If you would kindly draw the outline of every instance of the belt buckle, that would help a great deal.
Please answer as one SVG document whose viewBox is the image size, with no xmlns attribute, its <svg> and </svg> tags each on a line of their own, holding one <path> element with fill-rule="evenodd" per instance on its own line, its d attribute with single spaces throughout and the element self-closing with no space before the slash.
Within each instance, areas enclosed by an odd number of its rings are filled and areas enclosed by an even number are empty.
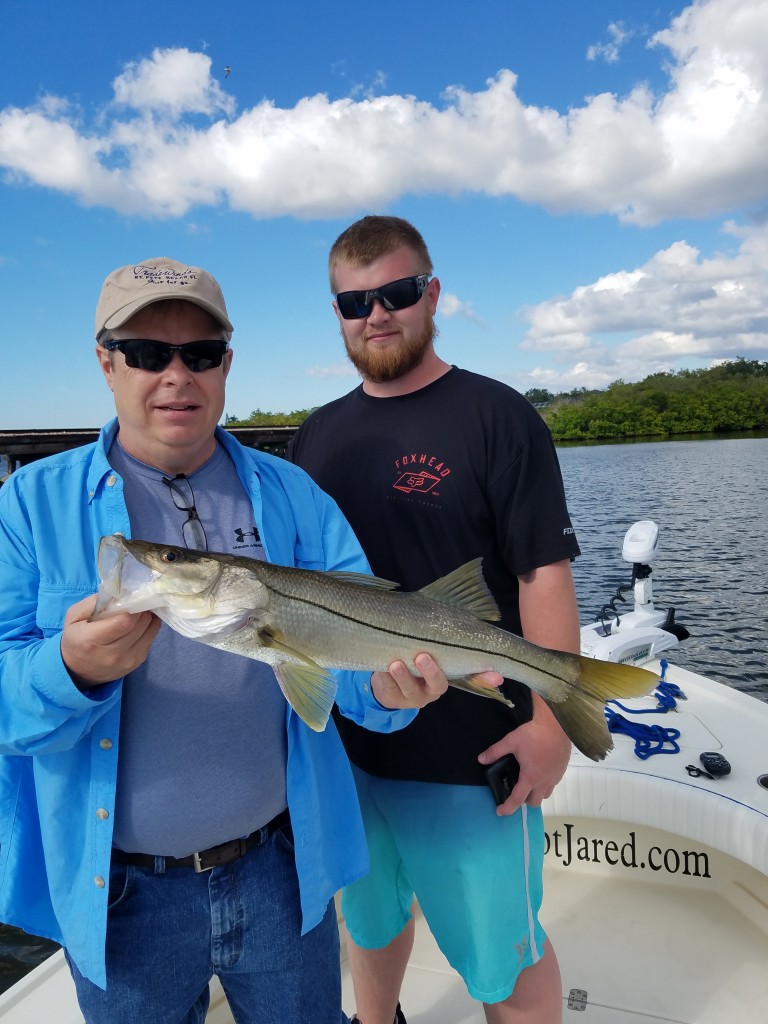
<svg viewBox="0 0 768 1024">
<path fill-rule="evenodd" d="M 204 866 L 201 860 L 201 856 L 200 852 L 193 852 L 192 857 L 193 865 L 195 873 L 202 873 L 206 871 L 212 871 L 214 866 L 212 863 L 210 866 Z"/>
<path fill-rule="evenodd" d="M 248 847 L 245 839 L 236 839 L 205 851 L 199 851 L 192 854 L 193 869 L 197 873 L 212 871 L 214 867 L 225 866 L 242 857 L 247 851 Z M 209 862 L 204 864 L 203 857 Z"/>
</svg>

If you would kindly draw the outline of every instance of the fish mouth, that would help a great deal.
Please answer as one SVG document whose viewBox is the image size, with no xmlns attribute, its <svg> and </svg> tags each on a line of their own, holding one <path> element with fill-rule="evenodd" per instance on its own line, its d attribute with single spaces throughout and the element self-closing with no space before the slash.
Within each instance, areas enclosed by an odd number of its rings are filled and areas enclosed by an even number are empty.
<svg viewBox="0 0 768 1024">
<path fill-rule="evenodd" d="M 122 611 L 136 613 L 154 608 L 157 603 L 157 590 L 154 585 L 160 575 L 130 554 L 124 544 L 124 539 L 120 534 L 101 537 L 98 550 L 97 564 L 100 581 L 97 592 L 97 599 L 92 619 Z"/>
<path fill-rule="evenodd" d="M 213 578 L 185 589 L 161 568 L 154 568 L 141 558 L 141 541 L 131 542 L 119 533 L 102 537 L 99 544 L 97 561 L 100 580 L 97 592 L 97 601 L 90 621 L 124 612 L 134 614 L 151 611 L 182 635 L 194 639 L 202 637 L 225 637 L 249 625 L 254 618 L 254 609 L 237 607 L 219 611 L 210 592 L 220 578 L 220 569 Z M 134 544 L 138 550 L 137 555 L 130 549 Z"/>
</svg>

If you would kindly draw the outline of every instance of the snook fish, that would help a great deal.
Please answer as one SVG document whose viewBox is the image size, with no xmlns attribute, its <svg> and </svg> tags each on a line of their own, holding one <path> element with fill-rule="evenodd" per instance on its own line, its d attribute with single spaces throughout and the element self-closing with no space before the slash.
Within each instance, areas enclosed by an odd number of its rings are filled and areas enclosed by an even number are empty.
<svg viewBox="0 0 768 1024">
<path fill-rule="evenodd" d="M 101 538 L 98 555 L 100 582 L 93 619 L 112 614 L 150 610 L 184 637 L 271 664 L 287 701 L 312 730 L 324 730 L 334 699 L 337 684 L 328 669 L 384 671 L 393 660 L 402 659 L 413 669 L 413 660 L 421 651 L 433 655 L 453 686 L 509 704 L 503 695 L 474 677 L 489 669 L 521 682 L 540 693 L 573 743 L 592 760 L 601 760 L 613 746 L 603 711 L 606 700 L 644 695 L 658 682 L 654 674 L 632 666 L 604 662 L 543 648 L 488 623 L 500 614 L 482 575 L 481 560 L 475 560 L 415 593 L 399 592 L 395 583 L 356 573 L 303 570 L 245 558 L 128 539 L 118 534 Z"/>
</svg>

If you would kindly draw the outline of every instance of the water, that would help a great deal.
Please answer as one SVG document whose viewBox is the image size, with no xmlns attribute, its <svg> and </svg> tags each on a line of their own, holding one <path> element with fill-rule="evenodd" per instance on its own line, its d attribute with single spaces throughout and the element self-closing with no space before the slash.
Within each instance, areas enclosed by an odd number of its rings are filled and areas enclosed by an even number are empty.
<svg viewBox="0 0 768 1024">
<path fill-rule="evenodd" d="M 608 445 L 558 449 L 570 508 L 582 553 L 573 566 L 582 623 L 596 620 L 600 607 L 631 579 L 631 566 L 620 557 L 624 535 L 635 521 L 652 518 L 659 527 L 659 546 L 652 573 L 654 603 L 660 608 L 675 607 L 677 621 L 688 629 L 692 636 L 667 656 L 672 662 L 714 678 L 768 701 L 768 467 L 768 438 L 759 438 Z"/>
<path fill-rule="evenodd" d="M 626 530 L 639 519 L 653 519 L 660 528 L 659 548 L 652 575 L 655 605 L 676 608 L 678 622 L 688 628 L 692 637 L 667 655 L 670 661 L 719 680 L 768 701 L 768 562 L 765 551 L 768 536 L 768 437 L 569 447 L 561 447 L 559 453 L 572 517 L 583 555 L 573 564 L 582 623 L 593 621 L 619 586 L 630 582 L 631 566 L 620 558 Z M 56 947 L 0 925 L 0 992 L 8 987 Z"/>
</svg>

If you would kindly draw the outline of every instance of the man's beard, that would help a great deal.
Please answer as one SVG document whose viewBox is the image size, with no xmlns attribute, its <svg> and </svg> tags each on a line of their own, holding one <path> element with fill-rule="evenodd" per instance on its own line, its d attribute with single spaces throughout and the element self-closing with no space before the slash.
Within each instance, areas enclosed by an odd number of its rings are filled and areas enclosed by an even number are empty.
<svg viewBox="0 0 768 1024">
<path fill-rule="evenodd" d="M 382 348 L 362 342 L 359 350 L 353 352 L 342 328 L 342 332 L 348 357 L 365 381 L 380 384 L 392 382 L 404 376 L 419 366 L 438 333 L 434 320 L 430 318 L 420 333 L 409 338 L 400 337 L 396 344 Z"/>
</svg>

